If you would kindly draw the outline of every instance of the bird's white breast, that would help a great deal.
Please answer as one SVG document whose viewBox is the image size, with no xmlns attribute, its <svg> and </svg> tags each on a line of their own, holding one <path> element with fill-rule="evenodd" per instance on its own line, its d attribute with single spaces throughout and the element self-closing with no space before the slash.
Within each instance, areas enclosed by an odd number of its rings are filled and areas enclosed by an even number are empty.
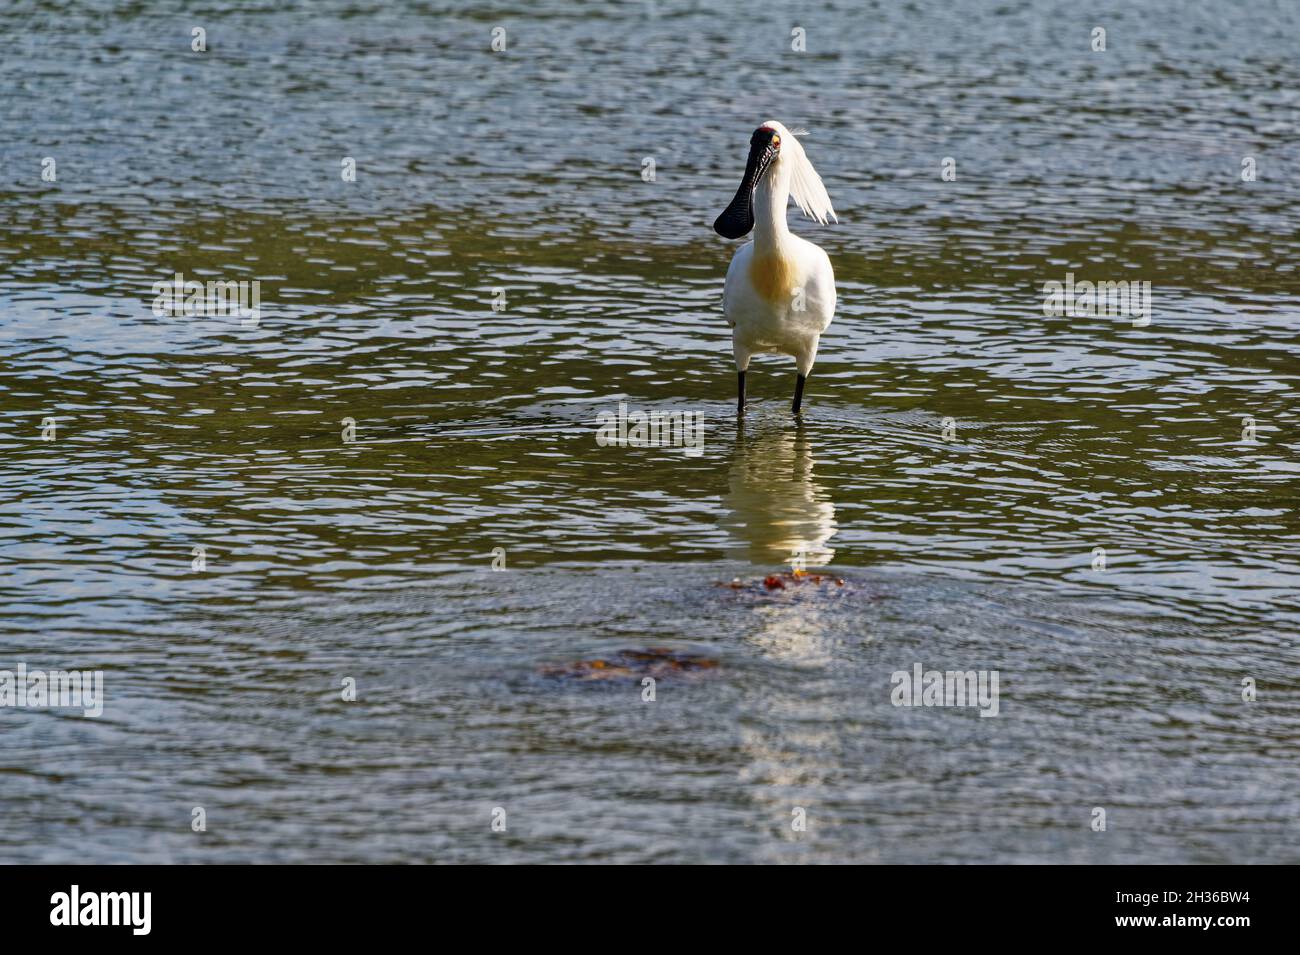
<svg viewBox="0 0 1300 955">
<path fill-rule="evenodd" d="M 786 235 L 782 241 L 760 252 L 751 241 L 736 252 L 728 271 L 724 294 L 724 313 L 737 338 L 755 350 L 774 350 L 794 353 L 809 336 L 820 335 L 830 323 L 835 307 L 834 279 L 828 258 L 820 248 L 794 235 Z"/>
</svg>

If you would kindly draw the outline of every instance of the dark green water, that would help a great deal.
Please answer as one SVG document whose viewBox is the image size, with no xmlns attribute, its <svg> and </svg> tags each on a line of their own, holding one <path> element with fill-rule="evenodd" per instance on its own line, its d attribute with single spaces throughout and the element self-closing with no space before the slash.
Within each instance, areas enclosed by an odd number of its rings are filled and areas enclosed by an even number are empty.
<svg viewBox="0 0 1300 955">
<path fill-rule="evenodd" d="M 0 15 L 0 665 L 103 670 L 107 702 L 99 720 L 65 710 L 0 708 L 0 861 L 175 862 L 721 861 L 1300 862 L 1300 502 L 1296 388 L 1300 375 L 1300 14 L 1293 4 L 868 3 L 748 4 L 743 15 L 684 1 L 615 5 L 266 2 L 207 16 L 175 3 L 19 3 Z M 793 362 L 759 357 L 749 373 L 750 415 L 738 430 L 721 282 L 734 247 L 708 228 L 736 188 L 750 130 L 767 117 L 797 126 L 841 216 L 838 225 L 790 224 L 830 252 L 841 296 L 797 427 L 788 414 Z M 999 671 L 1001 712 L 892 706 L 890 674 L 925 668 Z M 261 281 L 261 319 L 154 316 L 151 286 L 179 271 L 193 278 Z M 620 405 L 702 414 L 704 450 L 597 446 L 595 416 Z M 1066 278 L 1151 282 L 1152 319 L 1044 316 L 1042 283 Z M 717 665 L 657 670 L 656 701 L 643 703 L 640 676 L 582 680 L 573 664 L 660 647 Z M 757 582 L 799 553 L 844 581 L 769 591 Z M 208 52 L 190 51 L 191 27 L 206 27 Z"/>
</svg>

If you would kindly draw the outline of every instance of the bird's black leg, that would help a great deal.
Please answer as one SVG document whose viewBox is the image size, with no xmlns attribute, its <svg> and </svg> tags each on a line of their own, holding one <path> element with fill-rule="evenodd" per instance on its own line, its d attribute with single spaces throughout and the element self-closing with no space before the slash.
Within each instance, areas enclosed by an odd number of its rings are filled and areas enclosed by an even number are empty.
<svg viewBox="0 0 1300 955">
<path fill-rule="evenodd" d="M 806 380 L 804 375 L 798 373 L 792 408 L 793 414 L 798 414 L 800 410 L 803 392 Z"/>
<path fill-rule="evenodd" d="M 737 411 L 738 415 L 743 415 L 745 410 L 746 398 L 746 371 L 738 371 L 738 400 Z"/>
</svg>

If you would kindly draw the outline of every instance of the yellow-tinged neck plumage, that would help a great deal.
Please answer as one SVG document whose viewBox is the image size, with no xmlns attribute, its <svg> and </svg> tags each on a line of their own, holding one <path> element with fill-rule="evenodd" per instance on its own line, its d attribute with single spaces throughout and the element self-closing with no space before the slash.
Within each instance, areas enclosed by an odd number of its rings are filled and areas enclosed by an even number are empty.
<svg viewBox="0 0 1300 955">
<path fill-rule="evenodd" d="M 756 292 L 766 301 L 773 305 L 790 302 L 797 285 L 797 278 L 794 259 L 778 246 L 762 252 L 756 244 L 749 268 L 749 277 Z"/>
<path fill-rule="evenodd" d="M 789 303 L 797 283 L 795 262 L 787 247 L 790 234 L 786 216 L 789 194 L 790 169 L 777 159 L 754 191 L 754 249 L 749 268 L 749 277 L 754 288 L 762 298 L 772 304 Z"/>
</svg>

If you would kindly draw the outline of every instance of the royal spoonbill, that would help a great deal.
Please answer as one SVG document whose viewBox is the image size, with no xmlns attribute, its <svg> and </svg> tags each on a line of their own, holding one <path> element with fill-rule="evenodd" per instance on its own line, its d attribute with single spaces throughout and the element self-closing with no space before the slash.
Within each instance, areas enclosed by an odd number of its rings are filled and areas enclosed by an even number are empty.
<svg viewBox="0 0 1300 955">
<path fill-rule="evenodd" d="M 735 197 L 714 223 L 715 232 L 729 239 L 741 238 L 752 230 L 755 237 L 736 252 L 727 271 L 724 293 L 724 314 L 733 331 L 733 350 L 738 373 L 738 415 L 744 413 L 746 372 L 753 353 L 776 352 L 794 356 L 798 368 L 792 411 L 799 414 L 806 378 L 814 364 L 820 337 L 832 320 L 836 302 L 834 275 L 828 256 L 820 247 L 790 232 L 785 218 L 788 199 L 792 196 L 804 214 L 822 224 L 835 217 L 827 191 L 795 136 L 779 122 L 766 121 L 752 134 L 745 172 Z"/>
</svg>

